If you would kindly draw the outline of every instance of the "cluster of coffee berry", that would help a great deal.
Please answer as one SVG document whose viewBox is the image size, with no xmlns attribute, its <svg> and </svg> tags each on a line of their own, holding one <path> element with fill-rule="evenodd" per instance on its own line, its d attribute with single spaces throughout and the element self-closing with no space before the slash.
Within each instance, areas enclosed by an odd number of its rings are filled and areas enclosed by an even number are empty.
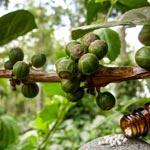
<svg viewBox="0 0 150 150">
<path fill-rule="evenodd" d="M 106 42 L 98 37 L 95 33 L 91 32 L 89 32 L 82 37 L 78 40 L 73 40 L 68 43 L 65 48 L 65 51 L 67 56 L 61 58 L 57 60 L 56 65 L 56 71 L 59 76 L 61 79 L 61 86 L 65 93 L 66 93 L 66 97 L 69 101 L 74 102 L 76 102 L 82 98 L 84 94 L 84 88 L 87 88 L 87 93 L 89 93 L 95 95 L 95 91 L 97 92 L 96 99 L 98 106 L 104 110 L 108 110 L 112 108 L 113 107 L 115 103 L 115 99 L 113 95 L 109 92 L 100 92 L 100 90 L 95 90 L 95 88 L 92 84 L 90 78 L 95 72 L 99 70 L 100 65 L 99 60 L 103 59 L 106 55 L 108 50 L 108 46 Z M 82 79 L 84 79 L 85 83 L 86 84 L 82 85 Z"/>
<path fill-rule="evenodd" d="M 23 62 L 24 56 L 24 54 L 21 48 L 17 47 L 10 50 L 8 55 L 9 59 L 4 64 L 4 68 L 7 69 L 11 69 L 12 71 L 12 76 L 10 80 L 10 85 L 14 88 L 12 89 L 16 90 L 16 85 L 20 85 L 22 82 L 22 86 L 21 91 L 24 96 L 28 98 L 32 98 L 36 96 L 37 96 L 38 92 L 39 92 L 39 88 L 37 84 L 38 83 L 26 83 L 24 82 L 27 77 L 28 77 L 30 70 L 30 69 L 32 66 L 36 68 L 42 67 L 45 64 L 46 60 L 46 55 L 42 53 L 37 54 L 33 55 L 31 59 L 31 63 L 29 63 L 29 64 L 24 61 Z"/>
</svg>

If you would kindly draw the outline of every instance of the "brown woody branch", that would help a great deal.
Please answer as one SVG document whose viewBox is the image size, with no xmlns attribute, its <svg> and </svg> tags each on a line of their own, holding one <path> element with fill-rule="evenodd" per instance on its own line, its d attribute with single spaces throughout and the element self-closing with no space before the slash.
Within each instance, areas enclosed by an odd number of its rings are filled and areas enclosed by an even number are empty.
<svg viewBox="0 0 150 150">
<path fill-rule="evenodd" d="M 128 80 L 143 79 L 150 78 L 150 71 L 148 71 L 139 67 L 135 66 L 136 67 L 131 66 L 121 67 L 107 67 L 101 66 L 99 70 L 94 74 L 91 76 L 91 80 L 90 81 L 92 82 L 93 86 L 98 87 L 104 86 L 110 83 L 126 81 Z M 41 71 L 31 70 L 27 79 L 26 78 L 26 82 L 60 82 L 61 80 L 57 74 L 55 73 L 47 73 L 43 71 Z M 12 71 L 10 70 L 0 70 L 0 78 L 11 78 L 12 76 Z"/>
<path fill-rule="evenodd" d="M 130 80 L 143 79 L 150 78 L 150 71 L 148 71 L 139 67 L 135 66 L 134 67 L 132 66 L 128 66 L 126 67 L 101 67 L 99 71 L 92 76 L 92 80 L 95 87 L 99 87 L 104 86 L 110 83 L 119 82 Z"/>
</svg>

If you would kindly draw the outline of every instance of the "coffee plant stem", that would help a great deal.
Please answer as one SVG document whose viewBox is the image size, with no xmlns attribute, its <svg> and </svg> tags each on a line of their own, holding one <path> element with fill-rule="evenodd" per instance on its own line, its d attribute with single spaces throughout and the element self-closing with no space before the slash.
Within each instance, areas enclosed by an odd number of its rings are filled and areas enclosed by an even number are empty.
<svg viewBox="0 0 150 150">
<path fill-rule="evenodd" d="M 28 78 L 23 82 L 60 82 L 60 79 L 56 73 L 47 73 L 43 71 L 30 70 L 30 72 Z M 0 70 L 0 78 L 12 78 L 12 70 Z"/>
<path fill-rule="evenodd" d="M 150 71 L 140 68 L 142 67 L 133 66 L 135 67 L 131 66 L 127 66 L 125 67 L 100 67 L 100 69 L 96 72 L 98 73 L 93 74 L 92 77 L 92 82 L 94 86 L 94 87 L 98 87 L 105 86 L 110 83 L 120 82 L 130 80 L 143 79 L 150 78 Z"/>
<path fill-rule="evenodd" d="M 150 78 L 150 71 L 140 68 L 142 67 L 135 66 L 117 67 L 109 67 L 101 66 L 97 72 L 95 74 L 91 75 L 91 82 L 93 82 L 93 86 L 98 87 L 106 86 L 107 84 L 116 82 L 120 82 L 129 80 L 142 79 Z M 55 73 L 47 73 L 42 71 L 32 70 L 31 70 L 27 79 L 23 81 L 28 83 L 35 82 L 60 82 L 61 80 L 57 74 Z M 10 70 L 0 70 L 0 78 L 11 78 L 12 76 L 12 71 Z"/>
<path fill-rule="evenodd" d="M 57 119 L 52 128 L 47 134 L 44 139 L 39 146 L 38 150 L 43 150 L 46 146 L 46 144 L 50 136 L 56 129 L 58 124 L 59 124 L 59 120 Z"/>
<path fill-rule="evenodd" d="M 113 10 L 115 3 L 116 5 L 117 0 L 113 0 L 112 2 L 111 0 L 111 5 L 109 9 L 105 18 L 105 22 L 107 22 L 109 17 L 112 12 L 112 8 Z"/>
<path fill-rule="evenodd" d="M 58 116 L 57 120 L 55 121 L 52 127 L 46 135 L 42 142 L 41 143 L 38 148 L 38 150 L 44 150 L 46 147 L 48 143 L 49 142 L 51 142 L 49 140 L 52 135 L 53 134 L 54 134 L 56 130 L 57 130 L 59 125 L 61 125 L 64 120 L 65 116 L 69 109 L 70 109 L 71 105 L 70 106 L 68 100 L 67 103 L 66 103 L 61 107 L 60 108 L 59 112 L 61 112 Z"/>
</svg>

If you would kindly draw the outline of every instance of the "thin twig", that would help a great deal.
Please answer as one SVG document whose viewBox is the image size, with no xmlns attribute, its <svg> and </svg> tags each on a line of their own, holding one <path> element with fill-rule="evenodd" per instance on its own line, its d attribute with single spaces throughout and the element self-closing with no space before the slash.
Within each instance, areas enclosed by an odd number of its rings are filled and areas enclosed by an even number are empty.
<svg viewBox="0 0 150 150">
<path fill-rule="evenodd" d="M 35 130 L 37 129 L 34 128 L 30 128 L 28 129 L 23 131 L 18 134 L 22 135 L 30 131 Z"/>
<path fill-rule="evenodd" d="M 105 18 L 105 22 L 107 22 L 109 17 L 112 12 L 113 8 L 117 1 L 118 0 L 114 0 L 114 2 L 111 2 L 111 5 L 109 9 Z"/>
<path fill-rule="evenodd" d="M 63 122 L 64 118 L 66 113 L 69 109 L 70 108 L 68 104 L 70 103 L 68 101 L 62 108 L 62 110 L 66 109 L 66 111 L 60 111 L 62 112 L 60 116 L 59 114 L 59 116 L 53 125 L 51 129 L 47 134 L 39 146 L 38 150 L 44 150 L 46 148 L 48 139 L 50 139 L 50 137 L 51 137 L 53 133 L 56 133 L 54 132 L 58 129 L 57 128 L 59 125 L 60 124 Z"/>
<path fill-rule="evenodd" d="M 46 143 L 48 140 L 50 136 L 55 130 L 59 122 L 59 120 L 57 119 L 52 128 L 47 134 L 39 146 L 38 150 L 42 150 L 46 147 Z"/>
</svg>

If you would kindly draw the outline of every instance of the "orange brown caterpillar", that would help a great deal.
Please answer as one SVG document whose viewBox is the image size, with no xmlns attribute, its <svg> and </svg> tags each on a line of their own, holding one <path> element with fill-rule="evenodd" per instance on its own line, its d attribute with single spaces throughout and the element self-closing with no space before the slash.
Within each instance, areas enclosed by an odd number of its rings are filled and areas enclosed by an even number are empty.
<svg viewBox="0 0 150 150">
<path fill-rule="evenodd" d="M 141 108 L 134 110 L 132 114 L 125 115 L 121 118 L 120 122 L 120 126 L 124 134 L 127 138 L 137 138 L 141 136 L 146 136 L 150 129 L 150 103 L 146 103 L 144 106 L 144 108 Z"/>
</svg>

